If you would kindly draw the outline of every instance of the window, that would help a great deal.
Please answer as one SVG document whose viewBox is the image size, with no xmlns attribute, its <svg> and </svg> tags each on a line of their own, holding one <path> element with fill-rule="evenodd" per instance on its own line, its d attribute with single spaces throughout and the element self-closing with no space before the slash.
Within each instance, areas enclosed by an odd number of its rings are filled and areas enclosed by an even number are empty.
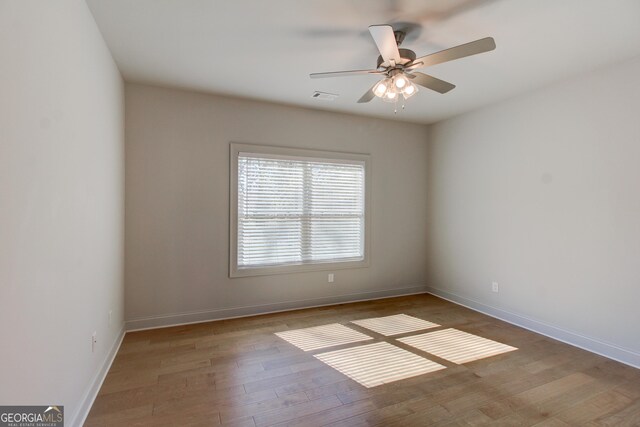
<svg viewBox="0 0 640 427">
<path fill-rule="evenodd" d="M 367 210 L 367 173 L 368 155 L 326 152 L 239 144 L 231 144 L 231 236 L 230 273 L 232 277 L 326 269 L 362 267 L 367 265 Z"/>
</svg>

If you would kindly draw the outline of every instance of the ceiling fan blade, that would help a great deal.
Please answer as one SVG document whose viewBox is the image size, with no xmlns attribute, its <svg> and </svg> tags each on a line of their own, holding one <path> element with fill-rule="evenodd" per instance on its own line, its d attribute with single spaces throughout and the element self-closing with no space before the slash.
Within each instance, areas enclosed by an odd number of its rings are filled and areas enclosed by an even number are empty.
<svg viewBox="0 0 640 427">
<path fill-rule="evenodd" d="M 373 89 L 377 86 L 379 82 L 377 82 L 356 102 L 359 103 L 367 103 L 371 101 L 375 96 Z"/>
<path fill-rule="evenodd" d="M 468 43 L 417 58 L 407 67 L 410 69 L 430 66 L 473 55 L 493 50 L 497 47 L 492 37 L 488 37 Z M 422 63 L 422 65 L 417 64 Z"/>
<path fill-rule="evenodd" d="M 417 72 L 412 74 L 406 74 L 412 81 L 412 82 L 429 89 L 438 92 L 442 94 L 446 93 L 455 88 L 456 86 L 450 83 L 422 73 Z"/>
<path fill-rule="evenodd" d="M 340 77 L 357 75 L 368 74 L 381 74 L 382 72 L 375 70 L 353 70 L 349 71 L 326 72 L 320 73 L 311 73 L 309 77 L 314 79 L 321 78 Z"/>
<path fill-rule="evenodd" d="M 393 60 L 395 64 L 399 63 L 401 59 L 395 37 L 394 32 L 392 27 L 388 25 L 373 25 L 368 27 L 374 41 L 385 63 L 389 63 Z"/>
</svg>

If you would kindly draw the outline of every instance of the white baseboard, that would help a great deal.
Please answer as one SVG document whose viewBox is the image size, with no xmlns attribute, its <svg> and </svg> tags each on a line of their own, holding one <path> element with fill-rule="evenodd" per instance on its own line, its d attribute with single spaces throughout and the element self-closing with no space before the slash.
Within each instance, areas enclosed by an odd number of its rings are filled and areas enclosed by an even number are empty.
<svg viewBox="0 0 640 427">
<path fill-rule="evenodd" d="M 123 325 L 116 339 L 112 345 L 103 364 L 100 369 L 94 377 L 89 387 L 82 400 L 79 408 L 69 425 L 74 426 L 82 426 L 84 423 L 110 368 L 121 345 L 125 335 L 125 326 Z"/>
<path fill-rule="evenodd" d="M 160 316 L 156 316 L 133 319 L 126 321 L 126 328 L 127 332 L 166 327 L 243 317 L 324 306 L 345 303 L 349 303 L 424 293 L 428 292 L 425 285 L 408 287 L 327 297 L 292 301 L 279 303 L 237 307 L 185 313 L 180 313 Z"/>
<path fill-rule="evenodd" d="M 427 287 L 427 292 L 433 295 L 501 320 L 568 344 L 628 365 L 640 369 L 640 354 L 631 350 L 609 343 L 566 330 L 540 321 L 470 299 L 439 289 L 431 287 Z"/>
</svg>

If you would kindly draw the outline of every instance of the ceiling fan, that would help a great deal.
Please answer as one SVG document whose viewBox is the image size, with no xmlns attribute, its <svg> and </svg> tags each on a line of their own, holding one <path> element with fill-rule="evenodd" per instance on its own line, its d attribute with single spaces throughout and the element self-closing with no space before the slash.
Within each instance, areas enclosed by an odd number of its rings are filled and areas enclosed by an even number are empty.
<svg viewBox="0 0 640 427">
<path fill-rule="evenodd" d="M 443 94 L 453 89 L 455 85 L 423 73 L 414 70 L 493 50 L 496 46 L 493 38 L 488 37 L 431 54 L 419 57 L 410 49 L 398 48 L 407 34 L 403 31 L 394 31 L 390 25 L 369 25 L 369 31 L 380 53 L 377 62 L 376 69 L 314 73 L 310 74 L 310 78 L 319 78 L 338 77 L 368 74 L 385 76 L 370 88 L 358 101 L 358 103 L 366 103 L 372 100 L 376 96 L 387 102 L 396 102 L 402 95 L 406 100 L 418 91 L 418 85 Z"/>
</svg>

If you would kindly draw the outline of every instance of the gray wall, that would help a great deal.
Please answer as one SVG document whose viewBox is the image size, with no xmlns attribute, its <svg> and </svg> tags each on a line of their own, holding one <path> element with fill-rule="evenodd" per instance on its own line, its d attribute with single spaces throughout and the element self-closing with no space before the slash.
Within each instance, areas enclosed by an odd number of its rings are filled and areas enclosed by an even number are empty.
<svg viewBox="0 0 640 427">
<path fill-rule="evenodd" d="M 132 84 L 126 85 L 126 317 L 131 328 L 198 320 L 346 300 L 422 290 L 426 279 L 426 147 L 427 127 L 346 115 Z M 372 248 L 370 268 L 335 270 L 335 283 L 327 283 L 327 272 L 318 272 L 228 279 L 229 145 L 231 141 L 305 148 L 370 153 L 372 165 Z"/>
<path fill-rule="evenodd" d="M 66 426 L 79 422 L 95 388 L 95 383 L 122 331 L 124 318 L 123 288 L 124 174 L 124 95 L 122 79 L 84 1 L 78 0 L 54 1 L 0 1 L 0 354 L 0 404 L 61 404 L 65 406 Z M 98 331 L 96 352 L 91 351 L 92 331 Z M 113 310 L 111 325 L 108 310 Z"/>
<path fill-rule="evenodd" d="M 429 284 L 444 295 L 474 306 L 500 309 L 502 314 L 540 328 L 548 332 L 634 364 L 640 364 L 640 218 L 640 59 L 573 78 L 539 91 L 437 124 L 431 128 L 429 149 L 428 236 Z M 491 293 L 491 281 L 499 282 L 500 293 Z"/>
</svg>

